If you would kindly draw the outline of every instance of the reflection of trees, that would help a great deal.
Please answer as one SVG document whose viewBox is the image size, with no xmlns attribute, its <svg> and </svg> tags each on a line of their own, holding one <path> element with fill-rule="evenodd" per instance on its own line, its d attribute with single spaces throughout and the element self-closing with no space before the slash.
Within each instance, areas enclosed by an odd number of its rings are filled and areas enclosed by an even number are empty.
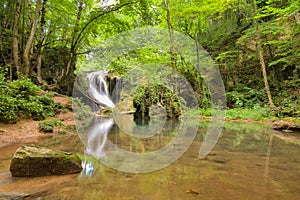
<svg viewBox="0 0 300 200">
<path fill-rule="evenodd" d="M 132 152 L 137 152 L 144 153 L 151 152 L 164 147 L 170 143 L 176 136 L 180 127 L 180 121 L 176 120 L 159 121 L 155 119 L 147 120 L 147 122 L 140 123 L 133 119 L 133 116 L 121 116 L 116 119 L 116 127 L 115 134 L 109 135 L 109 139 L 115 144 L 121 148 L 127 151 Z"/>
</svg>

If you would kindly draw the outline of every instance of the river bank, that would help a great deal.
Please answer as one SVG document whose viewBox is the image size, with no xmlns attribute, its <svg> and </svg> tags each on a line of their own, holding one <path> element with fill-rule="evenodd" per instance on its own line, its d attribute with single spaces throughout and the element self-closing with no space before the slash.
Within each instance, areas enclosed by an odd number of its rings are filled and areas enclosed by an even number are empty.
<svg viewBox="0 0 300 200">
<path fill-rule="evenodd" d="M 34 143 L 41 139 L 45 138 L 58 137 L 59 128 L 53 132 L 57 134 L 45 134 L 39 130 L 39 122 L 31 119 L 21 119 L 15 123 L 11 124 L 0 122 L 0 149 L 6 146 L 10 145 L 14 143 Z M 251 117 L 247 112 L 249 119 L 242 119 L 239 117 L 234 118 L 230 109 L 227 113 L 230 115 L 225 117 L 225 122 L 243 123 L 252 124 L 268 124 L 272 127 L 277 130 L 289 130 L 289 127 L 297 127 L 297 130 L 299 130 L 300 124 L 300 120 L 296 118 L 276 119 L 267 119 L 267 118 L 260 120 L 251 119 Z M 71 103 L 70 98 L 60 95 L 54 95 L 54 102 L 63 106 L 63 107 L 70 108 L 58 113 L 55 117 L 61 121 L 64 126 L 75 126 L 75 122 L 73 118 L 73 113 L 71 110 Z M 200 116 L 200 120 L 206 121 L 210 121 L 212 119 L 207 116 Z M 76 130 L 67 130 L 67 134 L 76 134 Z M 201 115 L 203 113 L 197 113 L 197 116 Z"/>
</svg>

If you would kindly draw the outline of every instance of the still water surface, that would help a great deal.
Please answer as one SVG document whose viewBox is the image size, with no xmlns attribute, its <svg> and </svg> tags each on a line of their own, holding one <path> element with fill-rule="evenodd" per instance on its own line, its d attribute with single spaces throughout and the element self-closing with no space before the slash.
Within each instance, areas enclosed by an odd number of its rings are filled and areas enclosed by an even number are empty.
<svg viewBox="0 0 300 200">
<path fill-rule="evenodd" d="M 205 158 L 199 159 L 198 154 L 207 130 L 207 123 L 199 123 L 197 136 L 189 149 L 184 153 L 182 157 L 167 167 L 150 173 L 136 174 L 121 172 L 103 165 L 93 157 L 91 152 L 101 151 L 101 156 L 105 156 L 105 148 L 96 148 L 108 139 L 125 150 L 136 152 L 148 152 L 167 144 L 173 136 L 173 132 L 165 128 L 162 133 L 151 138 L 134 139 L 127 136 L 115 125 L 111 125 L 107 134 L 100 136 L 92 142 L 95 146 L 86 149 L 77 135 L 70 135 L 41 140 L 39 145 L 82 154 L 82 158 L 86 161 L 86 169 L 80 174 L 50 177 L 24 178 L 11 178 L 9 171 L 9 166 L 12 154 L 22 144 L 16 144 L 0 149 L 0 192 L 17 192 L 30 194 L 29 199 L 129 199 L 206 199 L 300 199 L 300 153 L 299 134 L 282 135 L 271 130 L 270 125 L 235 123 L 226 123 L 224 130 L 215 147 Z M 176 128 L 177 123 L 169 123 L 169 128 Z"/>
</svg>

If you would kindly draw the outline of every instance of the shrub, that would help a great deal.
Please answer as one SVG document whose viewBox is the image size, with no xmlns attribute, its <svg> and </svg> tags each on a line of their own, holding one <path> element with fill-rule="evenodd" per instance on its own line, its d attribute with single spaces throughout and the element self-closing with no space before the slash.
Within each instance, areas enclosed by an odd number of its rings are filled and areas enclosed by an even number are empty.
<svg viewBox="0 0 300 200">
<path fill-rule="evenodd" d="M 11 82 L 9 81 L 5 81 L 5 77 L 0 75 L 0 120 L 6 122 L 13 122 L 17 121 L 20 117 L 29 118 L 36 120 L 42 120 L 47 117 L 54 116 L 55 112 L 56 106 L 51 95 L 47 94 L 40 95 L 39 93 L 41 90 L 38 86 L 34 84 L 28 79 L 24 79 L 16 80 Z"/>
<path fill-rule="evenodd" d="M 251 109 L 258 105 L 262 106 L 267 103 L 267 98 L 266 93 L 264 89 L 259 89 L 250 88 L 244 85 L 239 85 L 234 91 L 228 92 L 226 94 L 228 108 L 249 108 Z"/>
</svg>

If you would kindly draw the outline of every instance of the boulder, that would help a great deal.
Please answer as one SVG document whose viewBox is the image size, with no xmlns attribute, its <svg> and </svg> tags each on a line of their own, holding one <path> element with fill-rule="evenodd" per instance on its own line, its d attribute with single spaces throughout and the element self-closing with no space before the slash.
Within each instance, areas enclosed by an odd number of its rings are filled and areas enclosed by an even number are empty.
<svg viewBox="0 0 300 200">
<path fill-rule="evenodd" d="M 149 85 L 144 85 L 140 86 L 134 91 L 133 98 L 133 105 L 136 110 L 135 114 L 134 112 L 134 116 L 136 119 L 143 118 L 149 118 L 150 107 L 154 106 L 155 110 L 159 110 L 159 112 L 161 112 L 160 110 L 164 110 L 166 114 L 167 118 L 176 119 L 178 119 L 181 114 L 180 101 L 177 95 L 169 88 L 163 85 L 159 84 L 147 84 Z"/>
<path fill-rule="evenodd" d="M 10 171 L 13 177 L 32 177 L 52 175 L 60 175 L 67 174 L 80 173 L 82 169 L 81 165 L 81 161 L 79 157 L 75 154 L 65 152 L 57 151 L 48 148 L 32 145 L 24 145 L 18 148 L 13 157 L 10 167 Z"/>
<path fill-rule="evenodd" d="M 272 125 L 272 129 L 277 130 L 285 130 L 296 131 L 300 131 L 300 122 L 294 121 L 278 120 L 280 121 L 275 121 Z"/>
</svg>

